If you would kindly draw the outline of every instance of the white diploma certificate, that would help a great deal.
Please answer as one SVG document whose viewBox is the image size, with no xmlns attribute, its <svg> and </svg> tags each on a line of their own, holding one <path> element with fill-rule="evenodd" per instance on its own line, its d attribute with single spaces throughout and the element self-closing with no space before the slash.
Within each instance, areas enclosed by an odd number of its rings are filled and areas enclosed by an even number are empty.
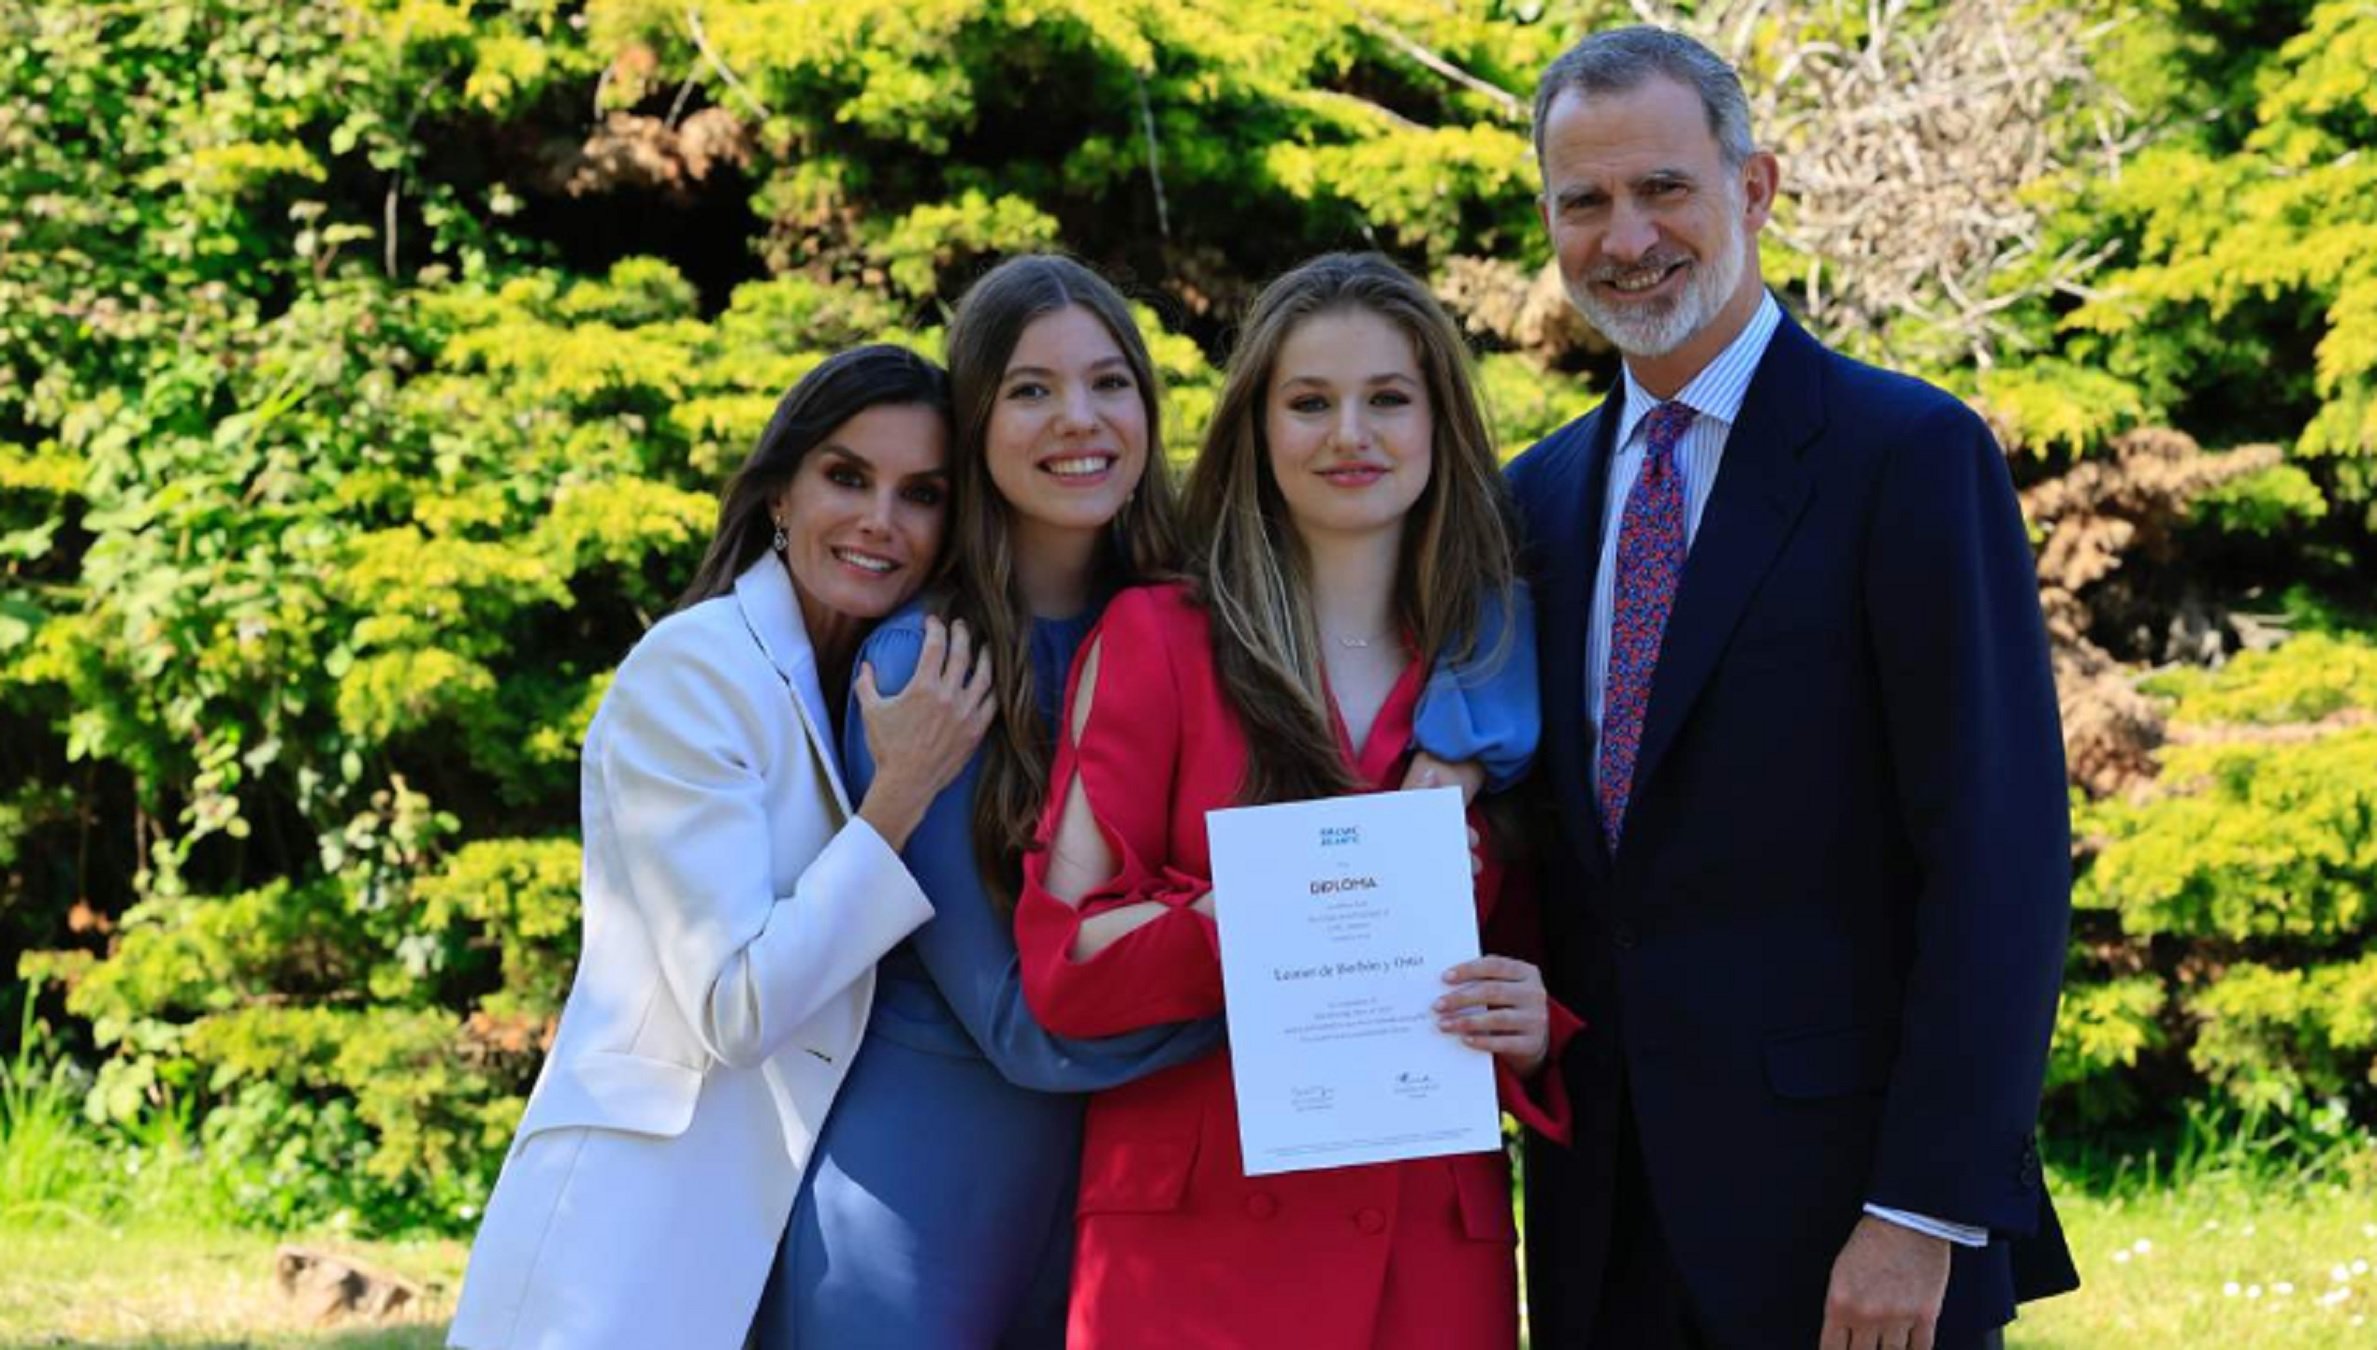
<svg viewBox="0 0 2377 1350">
<path fill-rule="evenodd" d="M 1245 1170 L 1248 1176 L 1499 1149 L 1500 1115 L 1491 1058 L 1438 1029 L 1432 1003 L 1446 991 L 1441 972 L 1481 952 L 1467 833 L 1459 789 L 1440 788 L 1211 811 L 1207 816 L 1230 1048 Z"/>
</svg>

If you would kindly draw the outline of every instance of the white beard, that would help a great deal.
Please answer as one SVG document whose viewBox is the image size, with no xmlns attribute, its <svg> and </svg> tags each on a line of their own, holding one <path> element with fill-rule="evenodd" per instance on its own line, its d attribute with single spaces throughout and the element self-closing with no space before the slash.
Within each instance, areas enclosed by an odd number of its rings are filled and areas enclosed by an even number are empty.
<svg viewBox="0 0 2377 1350">
<path fill-rule="evenodd" d="M 1594 288 L 1599 281 L 1640 268 L 1605 265 L 1594 276 L 1581 281 L 1562 274 L 1565 291 L 1576 309 L 1622 353 L 1639 358 L 1658 358 L 1673 352 L 1715 319 L 1739 285 L 1746 262 L 1748 235 L 1741 222 L 1739 203 L 1730 203 L 1728 235 L 1711 256 L 1691 263 L 1687 282 L 1681 293 L 1669 301 L 1608 305 Z M 1676 254 L 1656 248 L 1641 263 L 1656 267 L 1674 263 Z"/>
</svg>

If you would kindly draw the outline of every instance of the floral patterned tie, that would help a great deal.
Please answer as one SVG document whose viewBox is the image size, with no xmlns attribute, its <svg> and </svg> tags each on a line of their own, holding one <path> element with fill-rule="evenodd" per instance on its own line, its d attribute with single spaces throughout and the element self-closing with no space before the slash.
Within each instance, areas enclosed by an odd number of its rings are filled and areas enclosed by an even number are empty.
<svg viewBox="0 0 2377 1350">
<path fill-rule="evenodd" d="M 1655 406 L 1646 416 L 1648 450 L 1622 512 L 1616 555 L 1608 662 L 1598 750 L 1598 801 L 1605 835 L 1614 853 L 1625 819 L 1658 656 L 1687 551 L 1685 497 L 1675 449 L 1697 413 L 1687 405 L 1671 401 Z"/>
</svg>

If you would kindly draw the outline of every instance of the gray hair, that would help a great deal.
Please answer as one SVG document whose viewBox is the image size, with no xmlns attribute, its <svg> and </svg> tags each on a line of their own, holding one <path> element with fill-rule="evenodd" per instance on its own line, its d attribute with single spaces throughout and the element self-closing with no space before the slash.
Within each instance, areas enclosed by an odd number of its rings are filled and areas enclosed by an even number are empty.
<svg viewBox="0 0 2377 1350">
<path fill-rule="evenodd" d="M 1748 103 L 1738 75 L 1729 64 L 1703 44 L 1683 34 L 1651 26 L 1631 26 L 1594 34 L 1577 43 L 1548 66 L 1539 80 L 1533 103 L 1533 144 L 1538 164 L 1542 163 L 1546 119 L 1551 104 L 1561 93 L 1573 90 L 1581 95 L 1620 94 L 1632 91 L 1654 76 L 1666 77 L 1698 93 L 1712 134 L 1728 169 L 1737 169 L 1755 153 Z"/>
</svg>

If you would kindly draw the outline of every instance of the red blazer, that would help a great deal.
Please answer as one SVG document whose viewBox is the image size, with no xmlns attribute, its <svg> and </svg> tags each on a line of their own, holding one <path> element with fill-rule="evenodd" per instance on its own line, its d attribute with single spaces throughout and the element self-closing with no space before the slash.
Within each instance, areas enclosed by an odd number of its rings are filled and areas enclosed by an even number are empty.
<svg viewBox="0 0 2377 1350">
<path fill-rule="evenodd" d="M 1500 1152 L 1248 1178 L 1243 1171 L 1228 1054 L 1219 1053 L 1093 1097 L 1086 1121 L 1069 1343 L 1104 1350 L 1119 1347 L 1502 1347 L 1516 1344 L 1515 1232 L 1506 1159 Z M 1118 595 L 1086 650 L 1099 650 L 1101 667 L 1089 725 L 1060 744 L 1039 849 L 1028 858 L 1016 922 L 1026 996 L 1041 1022 L 1062 1036 L 1096 1036 L 1219 1013 L 1223 995 L 1215 924 L 1187 906 L 1211 886 L 1205 811 L 1234 804 L 1246 763 L 1246 742 L 1217 682 L 1206 615 L 1176 584 Z M 1075 908 L 1045 892 L 1047 844 L 1077 773 L 1120 870 Z M 1415 659 L 1382 706 L 1365 746 L 1347 758 L 1373 790 L 1394 787 L 1405 771 L 1426 662 Z M 1068 958 L 1081 919 L 1092 913 L 1151 899 L 1172 909 L 1083 963 Z M 1568 1109 L 1559 1074 L 1541 1075 L 1541 1102 L 1497 1064 L 1505 1107 L 1534 1129 L 1564 1141 Z M 1496 868 L 1477 887 L 1490 950 L 1532 949 L 1512 928 L 1533 914 L 1495 913 Z M 1553 1059 L 1579 1024 L 1555 1005 Z"/>
</svg>

